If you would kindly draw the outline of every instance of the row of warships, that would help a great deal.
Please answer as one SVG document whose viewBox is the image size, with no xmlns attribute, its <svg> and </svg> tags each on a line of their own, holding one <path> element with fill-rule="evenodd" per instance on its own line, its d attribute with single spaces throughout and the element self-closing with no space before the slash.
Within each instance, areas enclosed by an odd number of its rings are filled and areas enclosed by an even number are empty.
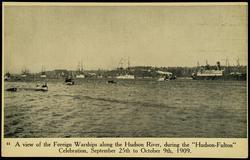
<svg viewBox="0 0 250 160">
<path fill-rule="evenodd" d="M 246 81 L 247 77 L 246 73 L 241 73 L 240 68 L 239 62 L 236 68 L 236 70 L 234 69 L 233 71 L 229 66 L 221 67 L 219 60 L 218 62 L 217 62 L 215 67 L 209 65 L 206 60 L 206 65 L 204 66 L 197 66 L 196 72 L 193 73 L 191 77 L 195 80 L 235 80 Z M 238 67 L 238 71 L 237 69 Z"/>
</svg>

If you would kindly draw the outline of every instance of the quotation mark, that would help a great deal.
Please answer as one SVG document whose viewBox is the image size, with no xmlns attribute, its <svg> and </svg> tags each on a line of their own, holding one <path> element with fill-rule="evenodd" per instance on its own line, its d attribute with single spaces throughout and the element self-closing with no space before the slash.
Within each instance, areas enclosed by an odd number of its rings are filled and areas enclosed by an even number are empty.
<svg viewBox="0 0 250 160">
<path fill-rule="evenodd" d="M 10 145 L 10 142 L 5 143 L 8 145 Z"/>
</svg>

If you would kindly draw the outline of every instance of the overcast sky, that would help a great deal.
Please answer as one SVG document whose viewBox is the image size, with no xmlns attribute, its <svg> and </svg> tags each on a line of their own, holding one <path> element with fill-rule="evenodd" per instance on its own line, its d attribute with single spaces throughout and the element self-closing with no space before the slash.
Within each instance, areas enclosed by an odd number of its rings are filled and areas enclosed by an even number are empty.
<svg viewBox="0 0 250 160">
<path fill-rule="evenodd" d="M 5 72 L 9 71 L 13 73 L 21 72 L 22 68 L 26 67 L 32 72 L 40 72 L 43 65 L 47 70 L 60 69 L 76 69 L 78 62 L 82 60 L 84 69 L 112 69 L 117 67 L 120 59 L 129 57 L 131 66 L 145 65 L 158 66 L 196 66 L 198 60 L 201 65 L 207 60 L 209 64 L 214 65 L 218 60 L 225 65 L 225 58 L 229 59 L 230 64 L 236 64 L 236 59 L 239 58 L 242 65 L 247 65 L 247 6 L 239 5 L 233 6 L 189 6 L 127 7 L 114 7 L 73 6 L 69 7 L 61 6 L 32 6 L 5 6 L 4 11 L 4 62 Z"/>
</svg>

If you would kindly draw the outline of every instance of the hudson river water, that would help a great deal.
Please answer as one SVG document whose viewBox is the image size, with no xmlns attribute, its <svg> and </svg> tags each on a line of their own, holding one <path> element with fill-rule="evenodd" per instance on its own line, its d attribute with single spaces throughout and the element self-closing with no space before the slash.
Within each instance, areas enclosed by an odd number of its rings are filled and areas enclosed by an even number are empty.
<svg viewBox="0 0 250 160">
<path fill-rule="evenodd" d="M 70 86 L 64 85 L 63 81 L 48 81 L 49 92 L 44 92 L 34 91 L 30 89 L 35 87 L 37 82 L 5 82 L 5 89 L 11 87 L 18 87 L 18 92 L 10 92 L 4 91 L 4 133 L 5 137 L 60 137 L 162 137 L 206 137 L 217 138 L 227 137 L 234 138 L 247 137 L 247 83 L 239 81 L 206 81 L 184 80 L 176 80 L 163 82 L 159 82 L 151 80 L 121 80 L 116 84 L 107 84 L 105 80 L 87 80 L 77 81 L 76 85 Z"/>
</svg>

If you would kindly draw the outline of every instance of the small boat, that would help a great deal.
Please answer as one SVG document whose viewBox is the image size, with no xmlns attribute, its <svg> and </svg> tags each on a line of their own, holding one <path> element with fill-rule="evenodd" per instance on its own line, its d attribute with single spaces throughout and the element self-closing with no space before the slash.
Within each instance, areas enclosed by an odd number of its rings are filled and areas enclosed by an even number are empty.
<svg viewBox="0 0 250 160">
<path fill-rule="evenodd" d="M 107 83 L 111 83 L 116 84 L 117 82 L 113 80 L 108 80 Z"/>
<path fill-rule="evenodd" d="M 48 91 L 48 87 L 46 83 L 42 85 L 37 85 L 35 89 L 35 91 Z"/>
<path fill-rule="evenodd" d="M 13 87 L 14 88 L 9 88 L 5 90 L 11 92 L 16 92 L 17 90 L 17 88 Z"/>
<path fill-rule="evenodd" d="M 74 85 L 74 83 L 73 79 L 69 77 L 70 78 L 66 78 L 65 80 L 65 84 L 68 85 Z"/>
<path fill-rule="evenodd" d="M 10 77 L 10 73 L 9 72 L 5 74 L 4 79 L 5 81 L 9 81 L 11 78 Z"/>
<path fill-rule="evenodd" d="M 9 81 L 10 79 L 10 77 L 5 76 L 4 79 L 4 81 Z"/>
</svg>

